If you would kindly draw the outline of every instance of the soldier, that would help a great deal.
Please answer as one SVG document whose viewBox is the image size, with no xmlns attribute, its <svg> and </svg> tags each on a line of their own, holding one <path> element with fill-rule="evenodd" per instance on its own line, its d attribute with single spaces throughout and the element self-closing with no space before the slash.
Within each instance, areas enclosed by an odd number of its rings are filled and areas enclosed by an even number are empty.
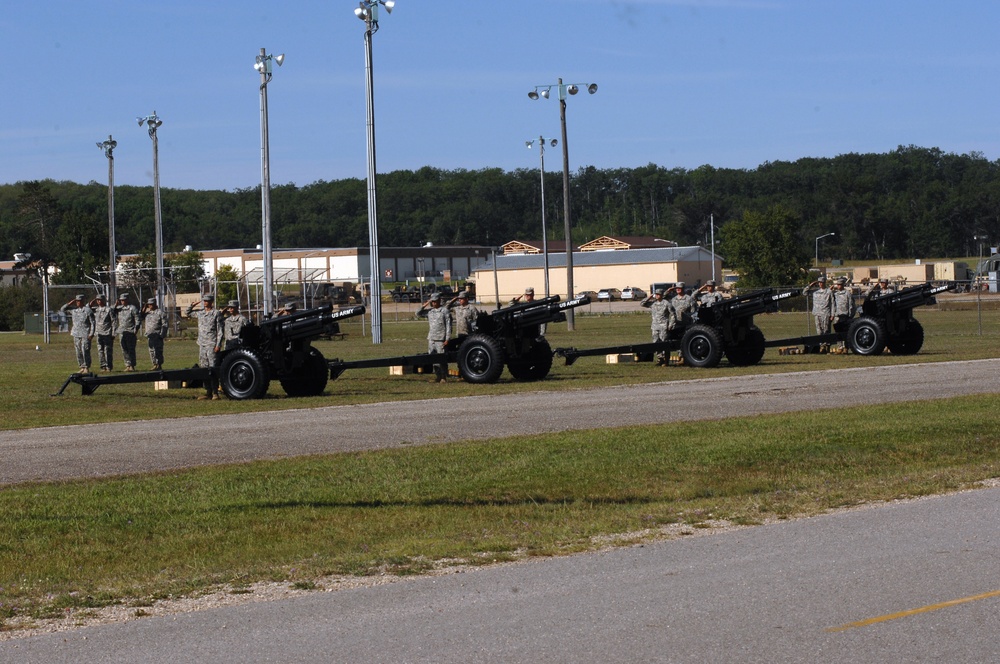
<svg viewBox="0 0 1000 664">
<path fill-rule="evenodd" d="M 198 328 L 199 366 L 205 368 L 215 368 L 217 356 L 221 349 L 224 336 L 224 321 L 222 313 L 214 307 L 214 296 L 208 293 L 202 297 L 202 309 L 196 309 L 196 302 L 189 305 L 185 313 L 188 317 L 197 312 Z M 198 400 L 217 400 L 221 398 L 218 393 L 217 377 L 213 371 L 206 382 L 206 394 L 198 396 Z"/>
<path fill-rule="evenodd" d="M 676 295 L 668 301 L 672 307 L 676 318 L 676 328 L 683 330 L 694 321 L 694 317 L 697 311 L 697 303 L 693 297 L 685 293 L 685 286 L 684 282 L 676 282 L 675 287 Z"/>
<path fill-rule="evenodd" d="M 288 302 L 279 309 L 274 315 L 274 317 L 280 317 L 289 315 L 297 311 L 297 306 L 295 302 Z"/>
<path fill-rule="evenodd" d="M 158 308 L 155 298 L 149 298 L 141 313 L 143 319 L 144 333 L 147 338 L 150 357 L 153 372 L 161 370 L 164 359 L 163 351 L 164 347 L 164 339 L 168 330 L 168 320 L 166 314 Z"/>
<path fill-rule="evenodd" d="M 532 302 L 534 299 L 534 291 L 533 287 L 528 286 L 525 290 L 523 294 L 512 299 L 510 303 L 513 304 L 520 302 L 522 299 L 526 302 Z"/>
<path fill-rule="evenodd" d="M 456 297 L 448 303 L 448 308 L 453 311 L 455 322 L 455 330 L 456 336 L 468 335 L 474 332 L 476 328 L 476 323 L 479 313 L 478 309 L 473 305 L 469 303 L 469 295 L 467 291 L 461 291 Z"/>
<path fill-rule="evenodd" d="M 78 364 L 81 373 L 89 373 L 91 361 L 91 341 L 94 335 L 94 318 L 92 309 L 84 303 L 84 295 L 80 294 L 62 306 L 59 310 L 70 317 L 72 321 L 72 336 Z"/>
<path fill-rule="evenodd" d="M 141 319 L 138 309 L 129 303 L 129 292 L 120 292 L 117 302 L 113 308 L 117 318 L 117 327 L 120 344 L 122 349 L 126 372 L 134 372 L 136 363 L 136 355 L 137 335 L 141 325 Z"/>
<path fill-rule="evenodd" d="M 251 325 L 249 319 L 240 313 L 240 306 L 238 300 L 230 300 L 224 312 L 226 316 L 224 323 L 224 348 L 228 349 L 239 344 L 241 330 Z"/>
<path fill-rule="evenodd" d="M 878 283 L 872 286 L 865 294 L 866 298 L 878 295 L 891 293 L 895 293 L 895 288 L 892 286 L 888 277 L 881 277 Z"/>
<path fill-rule="evenodd" d="M 698 298 L 699 305 L 705 307 L 709 307 L 723 299 L 722 294 L 716 290 L 716 280 L 709 280 L 696 292 L 696 296 L 699 292 L 701 294 Z"/>
<path fill-rule="evenodd" d="M 833 327 L 836 333 L 841 336 L 840 347 L 844 349 L 847 330 L 851 319 L 854 315 L 855 309 L 853 295 L 850 290 L 845 288 L 847 284 L 846 278 L 842 277 L 836 281 L 833 291 Z"/>
<path fill-rule="evenodd" d="M 98 340 L 99 356 L 101 371 L 113 371 L 113 358 L 114 338 L 117 326 L 117 318 L 114 308 L 106 305 L 104 296 L 99 294 L 88 304 L 94 312 L 95 332 Z"/>
<path fill-rule="evenodd" d="M 826 287 L 826 276 L 820 275 L 817 280 L 809 284 L 806 289 L 807 293 L 811 292 L 813 297 L 813 314 L 815 317 L 817 334 L 821 335 L 830 333 L 830 325 L 833 318 L 833 294 L 831 290 Z"/>
<path fill-rule="evenodd" d="M 654 293 L 643 300 L 640 305 L 650 309 L 651 315 L 651 330 L 653 343 L 668 341 L 669 333 L 676 325 L 676 317 L 673 308 L 669 302 L 663 299 L 664 289 L 656 288 Z M 656 353 L 656 366 L 665 366 L 667 362 L 667 354 L 662 351 Z"/>
<path fill-rule="evenodd" d="M 441 294 L 435 291 L 417 313 L 418 317 L 426 317 L 429 324 L 428 337 L 428 354 L 445 354 L 445 346 L 451 335 L 451 317 L 448 309 L 441 306 Z M 445 383 L 447 375 L 447 361 L 435 365 L 436 378 L 434 382 Z"/>
</svg>

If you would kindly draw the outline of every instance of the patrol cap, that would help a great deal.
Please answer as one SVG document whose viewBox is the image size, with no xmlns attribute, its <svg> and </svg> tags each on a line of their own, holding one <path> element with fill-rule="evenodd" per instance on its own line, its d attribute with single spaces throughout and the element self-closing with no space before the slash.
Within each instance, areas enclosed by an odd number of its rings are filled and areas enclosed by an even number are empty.
<svg viewBox="0 0 1000 664">
<path fill-rule="evenodd" d="M 462 290 L 457 296 L 461 299 L 468 299 L 469 295 L 468 291 Z"/>
<path fill-rule="evenodd" d="M 97 300 L 104 301 L 105 299 L 104 295 L 99 293 L 98 293 L 95 298 Z"/>
<path fill-rule="evenodd" d="M 709 280 L 706 283 L 707 286 L 716 286 L 716 281 L 713 279 Z"/>
<path fill-rule="evenodd" d="M 846 277 L 841 277 L 837 279 L 836 283 L 840 285 L 846 285 L 847 281 Z"/>
<path fill-rule="evenodd" d="M 888 283 L 889 281 L 888 277 L 881 277 L 879 280 L 880 283 Z"/>
<path fill-rule="evenodd" d="M 230 308 L 239 309 L 239 301 L 237 300 L 230 300 L 228 303 L 227 308 Z"/>
<path fill-rule="evenodd" d="M 203 302 L 214 302 L 215 298 L 212 294 L 206 294 L 201 298 Z"/>
<path fill-rule="evenodd" d="M 282 306 L 283 311 L 284 310 L 289 311 L 293 311 L 297 308 L 295 307 L 297 306 L 295 302 L 289 302 Z"/>
<path fill-rule="evenodd" d="M 74 299 L 77 301 L 83 301 L 84 299 L 84 295 L 82 294 L 77 294 Z"/>
<path fill-rule="evenodd" d="M 678 282 L 675 284 L 675 288 L 679 289 L 683 289 L 685 287 L 685 283 L 683 282 Z"/>
<path fill-rule="evenodd" d="M 534 294 L 534 290 L 532 286 L 531 288 L 530 286 L 525 289 L 525 294 Z"/>
<path fill-rule="evenodd" d="M 439 292 L 435 292 L 430 295 L 429 301 L 432 302 L 440 302 L 441 298 L 441 294 Z"/>
<path fill-rule="evenodd" d="M 127 292 L 120 292 L 118 296 L 118 300 L 128 300 L 129 298 L 129 293 Z"/>
<path fill-rule="evenodd" d="M 654 295 L 664 295 L 664 291 L 662 288 L 658 288 L 654 290 Z"/>
<path fill-rule="evenodd" d="M 155 305 L 156 303 L 156 299 L 154 298 L 149 298 L 147 301 L 147 305 L 150 304 Z"/>
<path fill-rule="evenodd" d="M 822 282 L 826 282 L 826 280 L 827 280 L 825 275 L 822 275 L 818 277 L 817 281 Z"/>
</svg>

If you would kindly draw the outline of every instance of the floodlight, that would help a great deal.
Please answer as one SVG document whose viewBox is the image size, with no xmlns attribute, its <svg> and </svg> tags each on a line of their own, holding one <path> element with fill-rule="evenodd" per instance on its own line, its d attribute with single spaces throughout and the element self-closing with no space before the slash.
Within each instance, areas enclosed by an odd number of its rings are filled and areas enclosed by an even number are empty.
<svg viewBox="0 0 1000 664">
<path fill-rule="evenodd" d="M 558 142 L 556 139 L 551 139 L 551 144 L 550 142 L 551 147 L 553 147 L 557 146 Z"/>
<path fill-rule="evenodd" d="M 590 84 L 587 89 L 589 94 L 594 94 L 596 93 L 598 88 L 597 84 Z"/>
<path fill-rule="evenodd" d="M 579 89 L 577 85 L 573 84 L 572 84 L 567 87 L 567 92 L 571 95 L 575 95 L 578 93 Z"/>
<path fill-rule="evenodd" d="M 390 15 L 393 8 L 395 3 L 394 0 L 384 0 L 383 4 L 387 11 Z"/>
<path fill-rule="evenodd" d="M 363 3 L 359 7 L 354 10 L 355 15 L 362 20 L 366 20 L 368 16 L 368 10 Z"/>
<path fill-rule="evenodd" d="M 541 93 L 540 93 L 542 97 L 548 99 L 550 95 L 550 90 L 551 89 L 547 88 L 546 89 L 541 91 Z"/>
<path fill-rule="evenodd" d="M 537 90 L 533 90 L 535 91 L 530 91 L 528 94 L 529 98 L 533 100 L 537 100 L 539 97 Z"/>
<path fill-rule="evenodd" d="M 139 117 L 136 118 L 138 125 L 140 127 L 144 124 L 145 120 L 145 118 Z"/>
<path fill-rule="evenodd" d="M 530 149 L 533 145 L 533 141 L 525 141 L 525 146 Z"/>
<path fill-rule="evenodd" d="M 274 56 L 273 60 L 277 63 L 278 67 L 282 65 L 285 58 L 285 54 L 279 54 L 278 56 Z"/>
</svg>

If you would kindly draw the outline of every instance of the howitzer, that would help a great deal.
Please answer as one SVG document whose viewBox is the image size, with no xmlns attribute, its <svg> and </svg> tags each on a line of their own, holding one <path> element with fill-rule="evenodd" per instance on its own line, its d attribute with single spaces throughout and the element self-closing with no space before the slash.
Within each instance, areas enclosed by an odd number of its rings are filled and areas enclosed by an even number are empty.
<svg viewBox="0 0 1000 664">
<path fill-rule="evenodd" d="M 934 286 L 930 283 L 909 287 L 896 292 L 873 294 L 862 303 L 860 316 L 851 322 L 847 329 L 845 341 L 854 353 L 864 355 L 878 355 L 888 348 L 892 354 L 908 355 L 918 353 L 924 341 L 924 331 L 920 323 L 913 316 L 913 308 L 936 304 L 935 295 L 951 289 L 949 285 Z"/>
<path fill-rule="evenodd" d="M 521 381 L 541 380 L 549 373 L 552 363 L 552 351 L 546 339 L 539 334 L 541 325 L 565 320 L 565 310 L 590 303 L 589 298 L 583 297 L 562 301 L 558 295 L 528 302 L 520 302 L 504 308 L 478 314 L 475 332 L 448 340 L 444 354 L 422 354 L 353 361 L 334 360 L 329 363 L 330 373 L 334 379 L 348 369 L 396 366 L 429 366 L 442 362 L 456 362 L 462 379 L 470 383 L 493 383 L 499 380 L 505 366 L 515 379 Z"/>
<path fill-rule="evenodd" d="M 259 325 L 250 324 L 241 331 L 238 343 L 218 353 L 215 367 L 153 371 L 114 375 L 72 374 L 56 395 L 61 394 L 71 381 L 80 384 L 84 395 L 92 394 L 100 385 L 163 381 L 204 381 L 214 373 L 218 377 L 220 387 L 230 399 L 240 400 L 263 397 L 267 392 L 271 379 L 278 379 L 288 396 L 315 396 L 321 394 L 327 385 L 329 374 L 325 357 L 310 343 L 321 336 L 339 333 L 339 320 L 363 314 L 366 308 L 359 305 L 335 311 L 328 305 L 265 320 Z"/>
</svg>

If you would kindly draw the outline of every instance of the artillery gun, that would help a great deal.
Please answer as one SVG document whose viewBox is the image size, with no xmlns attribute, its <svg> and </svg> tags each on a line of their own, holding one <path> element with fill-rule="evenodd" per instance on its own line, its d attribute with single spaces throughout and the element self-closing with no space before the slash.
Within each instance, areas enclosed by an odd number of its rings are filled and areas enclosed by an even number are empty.
<svg viewBox="0 0 1000 664">
<path fill-rule="evenodd" d="M 935 295 L 951 289 L 950 285 L 935 286 L 928 283 L 905 288 L 897 292 L 873 294 L 862 303 L 860 316 L 852 321 L 847 330 L 845 341 L 854 353 L 862 355 L 879 355 L 887 348 L 893 355 L 910 355 L 918 353 L 924 341 L 924 331 L 922 325 L 913 316 L 913 308 L 935 304 Z"/>
<path fill-rule="evenodd" d="M 589 297 L 580 297 L 563 301 L 557 295 L 528 302 L 522 302 L 490 312 L 479 312 L 474 333 L 450 339 L 446 345 L 444 354 L 421 354 L 353 361 L 334 360 L 329 363 L 331 376 L 335 379 L 347 369 L 397 366 L 428 367 L 444 361 L 457 363 L 460 375 L 468 383 L 494 383 L 499 380 L 505 366 L 516 381 L 533 381 L 543 379 L 551 371 L 553 352 L 548 342 L 540 333 L 540 325 L 565 321 L 565 310 L 589 304 Z"/>
<path fill-rule="evenodd" d="M 330 304 L 273 318 L 244 328 L 237 343 L 221 351 L 214 368 L 195 368 L 103 375 L 81 373 L 71 374 L 56 395 L 61 395 L 71 382 L 81 385 L 83 395 L 91 395 L 100 385 L 168 381 L 202 382 L 216 373 L 221 389 L 230 399 L 239 400 L 263 398 L 272 379 L 278 379 L 288 396 L 315 396 L 321 394 L 327 385 L 329 375 L 326 361 L 320 351 L 311 345 L 316 338 L 339 333 L 339 320 L 363 314 L 366 308 L 360 305 L 334 311 Z"/>
</svg>

